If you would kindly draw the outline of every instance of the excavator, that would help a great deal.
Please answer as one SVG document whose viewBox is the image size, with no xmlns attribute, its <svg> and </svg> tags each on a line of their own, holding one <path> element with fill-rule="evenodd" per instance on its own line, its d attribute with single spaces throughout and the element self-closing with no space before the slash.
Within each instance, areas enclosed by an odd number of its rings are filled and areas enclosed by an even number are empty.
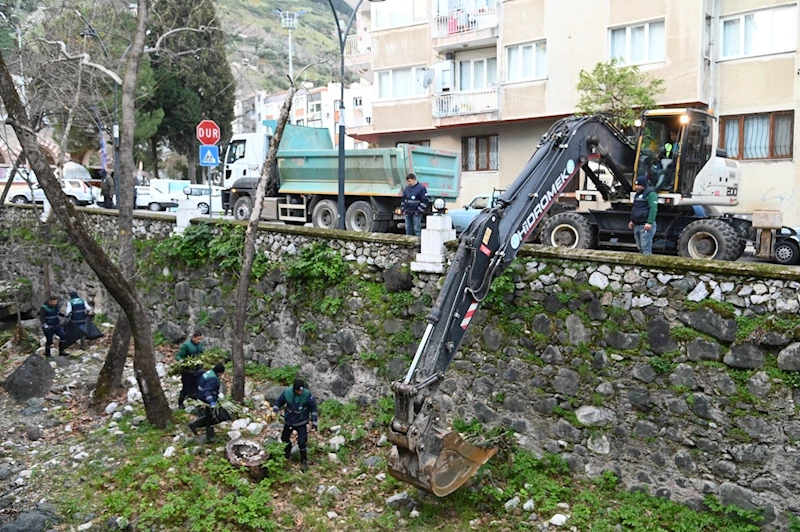
<svg viewBox="0 0 800 532">
<path fill-rule="evenodd" d="M 603 115 L 564 118 L 556 122 L 541 139 L 533 155 L 521 173 L 492 206 L 482 211 L 461 235 L 456 253 L 436 301 L 427 318 L 428 324 L 408 371 L 403 379 L 392 384 L 395 401 L 394 415 L 387 437 L 393 445 L 388 458 L 388 472 L 396 478 L 440 497 L 446 496 L 460 487 L 497 452 L 495 448 L 475 446 L 445 426 L 445 417 L 436 404 L 436 393 L 480 304 L 488 294 L 493 279 L 505 270 L 570 181 L 582 172 L 594 185 L 590 194 L 600 195 L 599 201 L 617 205 L 615 212 L 632 202 L 634 175 L 643 174 L 662 189 L 662 199 L 680 204 L 682 199 L 692 204 L 692 197 L 705 197 L 716 203 L 735 204 L 738 187 L 738 168 L 710 151 L 711 116 L 703 111 L 686 109 L 679 113 L 671 109 L 666 116 L 645 112 L 633 139 L 615 125 L 611 118 Z M 673 156 L 676 172 L 655 156 L 659 141 L 668 138 L 668 127 L 655 122 L 673 120 L 684 141 L 681 155 Z M 597 173 L 600 166 L 614 177 L 610 184 Z M 659 131 L 663 138 L 655 138 Z"/>
</svg>

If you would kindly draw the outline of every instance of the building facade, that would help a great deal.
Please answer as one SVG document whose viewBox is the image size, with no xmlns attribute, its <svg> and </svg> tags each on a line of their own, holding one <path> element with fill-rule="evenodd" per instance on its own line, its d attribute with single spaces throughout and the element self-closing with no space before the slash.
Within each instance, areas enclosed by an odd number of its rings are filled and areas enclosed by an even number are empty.
<svg viewBox="0 0 800 532">
<path fill-rule="evenodd" d="M 798 3 L 773 0 L 596 0 L 388 0 L 378 3 L 363 2 L 359 15 L 358 33 L 348 41 L 348 66 L 373 83 L 370 110 L 362 125 L 352 124 L 347 134 L 386 148 L 401 142 L 413 142 L 462 152 L 462 202 L 512 182 L 534 151 L 540 137 L 558 118 L 575 113 L 578 95 L 575 89 L 581 70 L 590 71 L 597 63 L 615 58 L 665 82 L 665 92 L 656 98 L 660 106 L 688 106 L 712 110 L 717 117 L 718 138 L 730 157 L 739 160 L 742 170 L 739 212 L 767 209 L 783 210 L 785 225 L 800 225 L 800 210 L 791 208 L 800 202 L 800 169 L 796 157 L 800 144 L 796 137 L 800 91 L 800 56 L 798 52 Z"/>
<path fill-rule="evenodd" d="M 339 101 L 341 96 L 341 86 L 337 83 L 331 83 L 327 86 L 314 88 L 303 88 L 296 93 L 290 113 L 289 122 L 296 125 L 329 129 L 333 146 L 338 146 Z M 277 121 L 286 95 L 285 91 L 270 95 L 263 90 L 249 96 L 237 99 L 235 106 L 235 119 L 233 127 L 234 133 L 267 132 L 271 122 Z M 362 126 L 365 122 L 365 116 L 371 112 L 371 107 L 364 95 L 372 94 L 367 80 L 362 83 L 357 83 L 345 88 L 345 122 L 348 127 Z M 367 141 L 345 136 L 345 149 L 369 148 Z"/>
</svg>

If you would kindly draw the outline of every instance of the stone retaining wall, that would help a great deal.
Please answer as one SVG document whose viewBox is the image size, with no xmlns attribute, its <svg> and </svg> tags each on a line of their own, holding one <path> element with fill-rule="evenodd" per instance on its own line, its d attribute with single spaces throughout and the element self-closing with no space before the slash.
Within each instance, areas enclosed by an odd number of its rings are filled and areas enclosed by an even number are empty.
<svg viewBox="0 0 800 532">
<path fill-rule="evenodd" d="M 466 338 L 441 387 L 440 405 L 447 415 L 510 427 L 523 447 L 563 455 L 575 472 L 593 477 L 610 468 L 618 472 L 626 486 L 700 507 L 706 495 L 718 496 L 722 503 L 763 511 L 768 530 L 787 529 L 787 512 L 800 513 L 800 387 L 800 273 L 773 265 L 715 263 L 620 253 L 528 249 L 496 285 L 498 289 L 476 314 Z M 321 398 L 370 401 L 388 394 L 390 382 L 404 373 L 425 327 L 425 320 L 442 278 L 433 274 L 409 275 L 403 267 L 413 258 L 416 240 L 401 236 L 372 236 L 268 225 L 259 234 L 258 249 L 277 264 L 289 264 L 308 242 L 325 240 L 344 257 L 350 274 L 344 282 L 312 294 L 278 268 L 253 284 L 245 343 L 247 359 L 275 366 L 296 365 Z M 154 267 L 141 270 L 143 291 L 161 337 L 176 342 L 201 327 L 211 347 L 230 346 L 233 280 L 210 267 L 191 271 Z M 60 281 L 82 279 L 90 300 L 103 292 L 75 257 L 58 260 Z M 143 218 L 144 235 L 154 238 L 166 231 L 166 220 Z M 3 231 L 31 221 L 12 209 L 0 222 Z M 14 266 L 35 281 L 36 271 L 27 260 Z"/>
</svg>

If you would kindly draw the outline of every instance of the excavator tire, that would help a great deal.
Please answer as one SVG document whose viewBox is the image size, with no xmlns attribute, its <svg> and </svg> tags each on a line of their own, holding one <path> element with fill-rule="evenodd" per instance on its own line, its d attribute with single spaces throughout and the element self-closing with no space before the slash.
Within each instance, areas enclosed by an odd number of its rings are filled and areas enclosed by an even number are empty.
<svg viewBox="0 0 800 532">
<path fill-rule="evenodd" d="M 691 223 L 681 232 L 678 242 L 678 251 L 680 256 L 690 258 L 712 260 L 734 261 L 739 258 L 741 249 L 740 240 L 732 226 L 722 220 L 714 219 L 701 219 Z"/>
<path fill-rule="evenodd" d="M 574 249 L 594 249 L 597 245 L 597 234 L 587 219 L 580 214 L 575 212 L 562 212 L 549 218 L 542 229 L 541 238 L 541 244 L 556 247 L 564 247 Z"/>
</svg>

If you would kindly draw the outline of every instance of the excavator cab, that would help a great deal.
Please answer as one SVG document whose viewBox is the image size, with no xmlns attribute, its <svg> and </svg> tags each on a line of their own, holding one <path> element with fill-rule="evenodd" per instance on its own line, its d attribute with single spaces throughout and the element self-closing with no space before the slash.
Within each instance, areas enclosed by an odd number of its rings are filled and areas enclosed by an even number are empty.
<svg viewBox="0 0 800 532">
<path fill-rule="evenodd" d="M 713 128 L 714 115 L 698 109 L 662 109 L 644 111 L 641 119 L 636 121 L 637 137 L 637 149 L 634 171 L 636 177 L 646 176 L 651 186 L 662 194 L 675 195 L 673 203 L 689 203 L 727 205 L 736 205 L 738 191 L 738 171 L 733 175 L 724 168 L 730 166 L 723 157 L 718 157 L 714 149 Z M 726 187 L 711 186 L 725 182 Z"/>
</svg>

